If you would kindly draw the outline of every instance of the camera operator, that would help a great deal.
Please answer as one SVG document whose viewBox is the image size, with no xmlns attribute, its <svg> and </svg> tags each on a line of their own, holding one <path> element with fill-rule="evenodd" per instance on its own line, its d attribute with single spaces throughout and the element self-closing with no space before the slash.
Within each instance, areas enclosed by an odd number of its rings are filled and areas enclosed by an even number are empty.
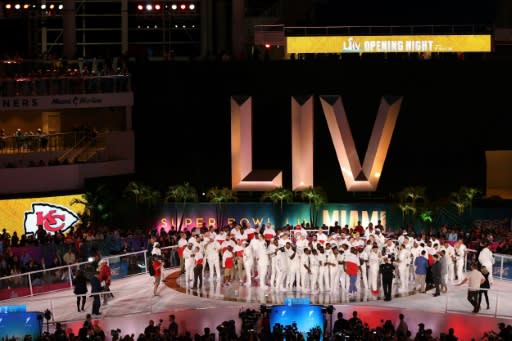
<svg viewBox="0 0 512 341">
<path fill-rule="evenodd" d="M 228 320 L 230 321 L 225 321 L 220 325 L 216 328 L 219 333 L 219 341 L 228 341 L 237 340 L 238 336 L 237 338 L 235 327 L 235 322 L 232 320 Z"/>
<path fill-rule="evenodd" d="M 342 312 L 338 312 L 337 316 L 337 320 L 335 322 L 333 326 L 333 334 L 339 336 L 346 334 L 349 329 L 350 329 L 348 320 L 347 320 L 343 318 L 343 314 Z"/>
<path fill-rule="evenodd" d="M 242 322 L 241 335 L 241 339 L 248 339 L 252 335 L 256 338 L 256 325 L 261 314 L 257 311 L 252 309 L 248 309 L 239 313 L 239 317 Z"/>
<path fill-rule="evenodd" d="M 120 340 L 120 335 L 121 331 L 118 327 L 118 329 L 112 329 L 111 331 L 112 341 L 116 341 Z"/>
<path fill-rule="evenodd" d="M 161 318 L 158 325 L 155 325 L 155 323 L 153 320 L 149 320 L 149 325 L 144 329 L 144 333 L 147 338 L 151 339 L 157 336 L 159 336 L 160 332 L 160 328 L 163 321 Z"/>
</svg>

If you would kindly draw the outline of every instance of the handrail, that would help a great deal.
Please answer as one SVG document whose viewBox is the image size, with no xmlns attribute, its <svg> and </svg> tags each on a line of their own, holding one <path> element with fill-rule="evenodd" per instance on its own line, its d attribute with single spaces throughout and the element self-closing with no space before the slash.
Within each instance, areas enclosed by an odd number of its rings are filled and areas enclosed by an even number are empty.
<svg viewBox="0 0 512 341">
<path fill-rule="evenodd" d="M 83 143 L 85 142 L 89 142 L 90 141 L 90 137 L 86 135 L 79 140 L 79 141 L 75 143 L 76 144 L 66 151 L 58 158 L 59 162 L 63 162 L 62 161 L 67 159 L 68 155 L 69 155 L 73 152 L 78 148 L 81 148 Z M 72 161 L 74 160 L 69 160 Z"/>
<path fill-rule="evenodd" d="M 83 262 L 79 262 L 62 266 L 44 269 L 45 270 L 40 270 L 22 273 L 22 274 L 11 275 L 0 278 L 0 284 L 7 280 L 14 280 L 18 278 L 22 280 L 27 277 L 29 282 L 28 284 L 29 294 L 27 295 L 17 296 L 17 298 L 21 297 L 32 296 L 45 293 L 67 289 L 72 287 L 72 268 L 78 268 L 82 266 L 86 266 L 91 264 L 93 262 L 87 261 Z M 62 288 L 34 293 L 31 278 L 36 275 L 40 274 L 44 275 L 46 273 L 59 270 L 63 270 L 66 269 L 69 277 L 67 278 L 68 284 L 67 288 Z M 145 268 L 144 273 L 147 273 L 147 249 L 138 251 L 102 257 L 109 262 L 109 264 L 111 259 L 123 257 L 137 256 L 144 255 L 144 266 Z M 177 245 L 162 247 L 161 250 L 165 251 L 167 250 L 176 249 Z M 3 300 L 0 297 L 0 301 L 6 301 L 12 298 L 8 298 Z M 61 283 L 65 283 L 64 279 Z"/>
<path fill-rule="evenodd" d="M 68 147 L 71 142 L 76 143 L 76 137 L 86 133 L 84 132 L 66 132 L 47 134 L 49 133 L 36 134 L 32 132 L 31 134 L 23 134 L 18 136 L 14 135 L 8 135 L 0 136 L 0 154 L 14 154 L 32 152 L 36 152 L 59 151 Z"/>
<path fill-rule="evenodd" d="M 22 76 L 0 77 L 0 97 L 33 96 L 45 96 L 54 95 L 77 94 L 114 93 L 131 92 L 131 75 L 116 74 L 96 76 L 97 75 L 80 75 L 77 70 L 77 75 L 64 75 L 54 76 L 44 74 L 40 76 Z"/>
</svg>

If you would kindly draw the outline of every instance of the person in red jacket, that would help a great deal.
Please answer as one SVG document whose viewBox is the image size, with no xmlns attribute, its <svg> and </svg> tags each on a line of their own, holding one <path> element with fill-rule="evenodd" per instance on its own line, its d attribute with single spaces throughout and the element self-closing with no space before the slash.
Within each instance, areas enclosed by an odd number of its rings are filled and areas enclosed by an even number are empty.
<svg viewBox="0 0 512 341">
<path fill-rule="evenodd" d="M 112 297 L 114 296 L 110 293 L 111 275 L 112 277 L 111 269 L 106 259 L 102 259 L 99 263 L 99 277 L 101 281 L 103 289 L 103 291 L 106 291 L 107 293 L 103 295 L 103 305 L 107 305 L 107 297 Z"/>
<path fill-rule="evenodd" d="M 154 272 L 154 276 L 153 274 L 154 280 L 154 296 L 158 296 L 158 288 L 161 281 L 161 277 L 162 273 L 161 274 L 162 265 L 161 256 L 153 253 L 152 258 L 152 265 Z"/>
</svg>

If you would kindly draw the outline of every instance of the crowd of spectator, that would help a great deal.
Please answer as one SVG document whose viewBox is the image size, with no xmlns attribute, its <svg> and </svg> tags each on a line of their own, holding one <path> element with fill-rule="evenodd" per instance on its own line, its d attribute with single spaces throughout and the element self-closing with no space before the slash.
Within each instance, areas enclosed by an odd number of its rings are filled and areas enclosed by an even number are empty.
<svg viewBox="0 0 512 341">
<path fill-rule="evenodd" d="M 452 328 L 437 335 L 423 323 L 418 324 L 417 329 L 410 329 L 403 314 L 399 315 L 396 324 L 389 320 L 381 320 L 379 326 L 371 327 L 361 319 L 357 311 L 353 311 L 352 316 L 346 320 L 342 312 L 337 313 L 337 320 L 330 327 L 328 323 L 328 315 L 325 315 L 324 326 L 324 332 L 322 336 L 320 326 L 314 328 L 306 333 L 299 332 L 297 326 L 293 324 L 288 326 L 277 324 L 270 326 L 268 310 L 263 305 L 259 312 L 249 309 L 240 312 L 241 327 L 238 333 L 235 320 L 225 321 L 215 328 L 205 327 L 202 334 L 198 333 L 194 335 L 185 330 L 181 331 L 176 321 L 176 315 L 170 314 L 168 322 L 150 320 L 145 328 L 139 335 L 131 334 L 124 335 L 121 329 L 112 329 L 109 333 L 113 341 L 151 341 L 155 340 L 190 341 L 225 341 L 244 340 L 281 341 L 285 340 L 294 341 L 306 340 L 317 341 L 321 339 L 339 341 L 347 340 L 412 341 L 457 341 L 456 331 Z M 67 332 L 59 322 L 57 324 L 54 332 L 45 334 L 42 340 L 70 341 L 95 340 L 102 341 L 106 339 L 107 335 L 98 322 L 93 320 L 89 313 L 77 335 Z M 512 326 L 504 323 L 498 323 L 496 330 L 487 331 L 475 336 L 470 340 L 481 341 L 505 341 L 512 340 Z M 255 319 L 245 320 L 248 315 L 255 315 Z"/>
<path fill-rule="evenodd" d="M 84 262 L 98 253 L 105 256 L 128 252 L 144 250 L 147 246 L 149 235 L 163 247 L 176 245 L 180 237 L 180 233 L 176 230 L 167 231 L 163 229 L 147 231 L 140 229 L 132 229 L 124 231 L 103 226 L 91 226 L 87 227 L 78 224 L 64 233 L 60 231 L 54 234 L 49 234 L 41 226 L 35 234 L 24 234 L 19 237 L 17 232 L 9 233 L 5 227 L 0 235 L 0 276 L 6 276 L 31 271 L 51 268 L 69 264 L 62 256 L 73 253 L 72 262 Z M 454 241 L 462 238 L 465 244 L 478 250 L 482 242 L 489 244 L 489 248 L 494 252 L 510 254 L 511 240 L 510 229 L 504 229 L 497 225 L 487 224 L 489 225 L 476 225 L 465 233 L 462 228 L 445 226 L 440 227 L 438 233 L 431 234 L 443 240 Z M 28 246 L 39 247 L 44 250 L 42 259 L 32 259 L 27 252 L 21 255 L 15 250 Z M 164 250 L 165 254 L 166 266 L 175 265 L 178 261 L 178 257 L 174 250 Z M 386 232 L 388 237 L 393 237 L 395 231 L 388 228 Z M 330 231 L 342 230 L 341 226 L 333 226 Z M 414 236 L 415 230 L 410 226 L 409 235 Z M 293 226 L 287 225 L 282 228 L 292 230 Z M 187 230 L 188 237 L 196 230 Z M 322 227 L 327 230 L 327 226 Z"/>
<path fill-rule="evenodd" d="M 81 59 L 75 60 L 64 60 L 60 58 L 55 58 L 51 60 L 24 60 L 20 58 L 0 61 L 0 96 L 8 97 L 21 96 L 36 96 L 93 93 L 129 91 L 130 87 L 128 64 L 125 58 L 117 57 L 107 61 L 95 58 L 88 60 Z"/>
</svg>

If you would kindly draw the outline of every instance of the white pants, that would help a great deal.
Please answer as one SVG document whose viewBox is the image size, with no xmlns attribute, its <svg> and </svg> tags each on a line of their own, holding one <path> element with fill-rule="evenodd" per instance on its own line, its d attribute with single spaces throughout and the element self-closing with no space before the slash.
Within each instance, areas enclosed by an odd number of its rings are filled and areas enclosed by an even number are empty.
<svg viewBox="0 0 512 341">
<path fill-rule="evenodd" d="M 315 291 L 317 287 L 318 280 L 319 274 L 319 270 L 317 269 L 311 269 L 310 280 L 311 285 L 310 286 L 311 291 Z"/>
<path fill-rule="evenodd" d="M 286 271 L 283 269 L 279 269 L 278 273 L 277 274 L 275 288 L 279 290 L 284 290 L 285 286 L 285 281 L 287 277 L 287 271 Z"/>
<path fill-rule="evenodd" d="M 449 282 L 453 282 L 455 277 L 454 263 L 452 262 L 447 264 L 447 283 Z"/>
<path fill-rule="evenodd" d="M 214 258 L 208 258 L 207 260 L 209 268 L 209 278 L 212 282 L 213 279 L 214 273 L 214 271 L 218 280 L 222 279 L 221 278 L 220 267 L 220 261 L 218 257 Z"/>
<path fill-rule="evenodd" d="M 366 289 L 368 289 L 368 282 L 367 269 L 366 264 L 362 264 L 360 270 L 361 268 L 361 273 L 362 283 L 363 281 L 362 286 Z"/>
<path fill-rule="evenodd" d="M 400 264 L 398 268 L 399 275 L 400 279 L 400 288 L 403 289 L 407 289 L 408 279 L 408 273 L 409 267 L 405 264 Z"/>
<path fill-rule="evenodd" d="M 375 266 L 375 267 L 370 266 L 369 269 L 369 279 L 372 292 L 373 291 L 377 291 L 378 289 L 378 283 L 379 267 Z"/>
<path fill-rule="evenodd" d="M 462 259 L 456 261 L 456 267 L 457 281 L 459 282 L 463 280 L 463 274 L 464 260 Z"/>
<path fill-rule="evenodd" d="M 251 284 L 251 271 L 253 266 L 253 262 L 252 259 L 249 261 L 245 261 L 244 264 L 244 268 L 246 279 L 245 277 L 245 282 L 247 286 L 250 286 Z"/>
<path fill-rule="evenodd" d="M 293 284 L 294 282 L 296 283 L 296 287 L 299 287 L 300 281 L 300 274 L 299 270 L 298 265 L 296 266 L 292 266 L 289 270 L 287 276 L 287 281 L 286 285 L 288 289 L 292 289 L 293 288 Z"/>
<path fill-rule="evenodd" d="M 318 280 L 319 288 L 320 291 L 325 291 L 325 290 L 329 291 L 330 289 L 329 270 L 327 267 L 322 265 L 319 269 L 319 276 Z"/>
<path fill-rule="evenodd" d="M 268 260 L 265 260 L 260 258 L 258 261 L 258 264 L 257 264 L 260 287 L 262 288 L 266 288 L 266 278 L 268 266 Z"/>
<path fill-rule="evenodd" d="M 303 291 L 305 291 L 309 289 L 311 284 L 308 271 L 306 270 L 308 269 L 302 269 L 300 273 L 301 285 L 300 285 Z"/>
<path fill-rule="evenodd" d="M 271 287 L 278 286 L 275 284 L 278 272 L 277 265 L 276 256 L 272 256 L 271 259 L 271 268 L 270 285 Z"/>
<path fill-rule="evenodd" d="M 331 266 L 329 270 L 330 274 L 330 281 L 331 279 L 330 287 L 333 292 L 339 293 L 340 285 L 340 270 L 338 266 Z"/>
<path fill-rule="evenodd" d="M 188 286 L 191 281 L 193 281 L 194 277 L 194 263 L 188 262 L 186 262 L 185 265 L 185 275 L 186 285 Z"/>
</svg>

